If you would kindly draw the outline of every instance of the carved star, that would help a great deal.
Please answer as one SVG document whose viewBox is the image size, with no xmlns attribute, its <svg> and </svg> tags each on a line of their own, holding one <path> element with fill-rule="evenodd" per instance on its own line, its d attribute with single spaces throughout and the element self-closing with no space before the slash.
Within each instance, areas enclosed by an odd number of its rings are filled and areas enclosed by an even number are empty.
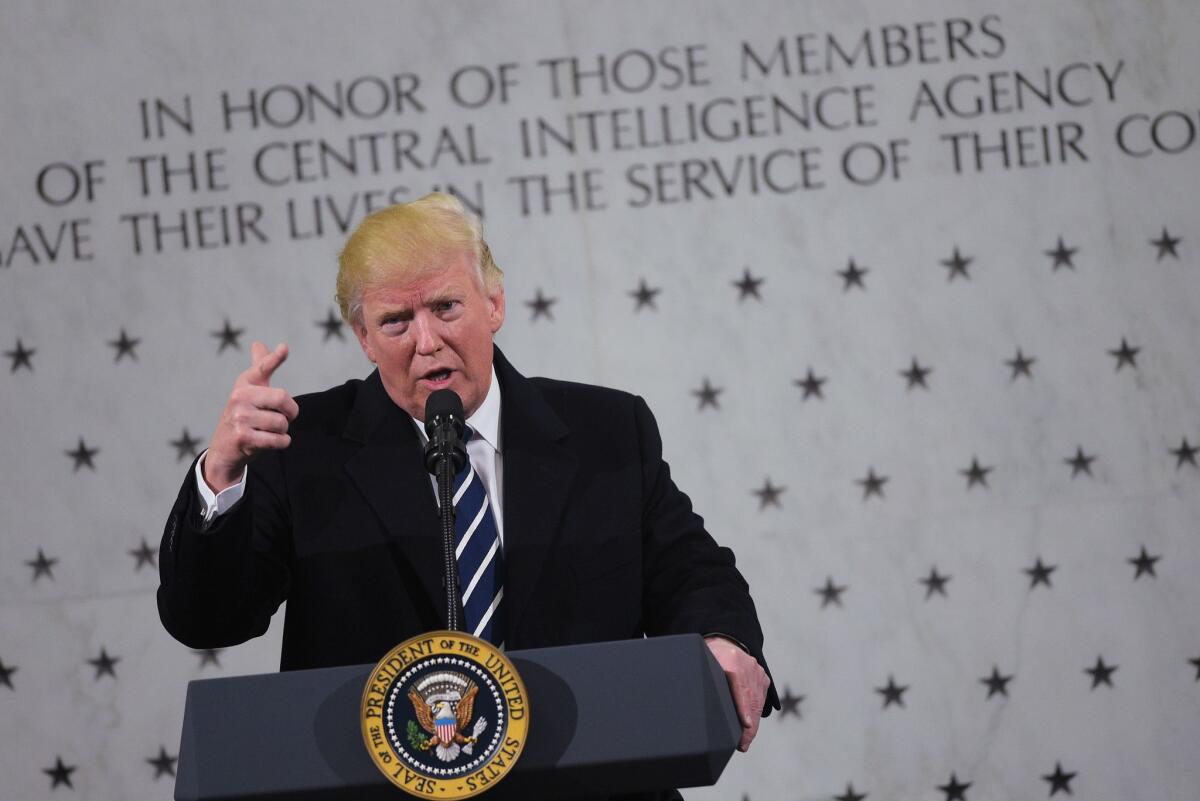
<svg viewBox="0 0 1200 801">
<path fill-rule="evenodd" d="M 928 390 L 926 378 L 933 368 L 929 367 L 921 367 L 915 357 L 913 357 L 910 368 L 900 371 L 900 375 L 906 379 L 907 383 L 907 390 L 911 390 L 917 386 Z"/>
<path fill-rule="evenodd" d="M 233 328 L 228 318 L 225 318 L 221 330 L 211 332 L 212 336 L 219 339 L 218 355 L 226 349 L 231 347 L 240 351 L 240 345 L 239 338 L 244 332 L 244 328 Z"/>
<path fill-rule="evenodd" d="M 48 558 L 43 551 L 39 546 L 37 553 L 37 559 L 26 561 L 25 564 L 34 570 L 32 580 L 35 582 L 43 575 L 53 580 L 52 566 L 59 561 L 57 558 Z"/>
<path fill-rule="evenodd" d="M 1165 256 L 1169 255 L 1174 258 L 1179 259 L 1177 247 L 1182 241 L 1180 237 L 1171 237 L 1166 228 L 1164 226 L 1160 238 L 1156 240 L 1150 240 L 1150 243 L 1157 248 L 1156 262 L 1161 261 Z"/>
<path fill-rule="evenodd" d="M 657 310 L 655 299 L 657 295 L 661 292 L 661 288 L 653 288 L 649 287 L 644 279 L 639 279 L 639 284 L 637 288 L 627 293 L 635 299 L 635 312 L 639 311 L 646 306 L 652 310 Z"/>
<path fill-rule="evenodd" d="M 160 753 L 155 757 L 147 758 L 146 762 L 153 766 L 155 771 L 154 777 L 156 780 L 162 776 L 167 775 L 174 777 L 176 775 L 175 766 L 179 756 L 173 757 L 167 754 L 165 747 L 160 746 Z"/>
<path fill-rule="evenodd" d="M 1064 244 L 1062 237 L 1058 236 L 1056 249 L 1043 251 L 1045 254 L 1053 259 L 1052 271 L 1056 271 L 1061 267 L 1066 267 L 1074 270 L 1073 257 L 1079 248 L 1067 248 Z"/>
<path fill-rule="evenodd" d="M 789 687 L 787 687 L 781 699 L 781 705 L 780 718 L 783 719 L 790 715 L 794 715 L 798 718 L 802 717 L 800 709 L 800 705 L 806 696 L 802 695 L 793 695 Z"/>
<path fill-rule="evenodd" d="M 1127 561 L 1134 565 L 1136 570 L 1134 580 L 1140 578 L 1143 574 L 1147 574 L 1152 577 L 1157 578 L 1154 567 L 1156 562 L 1162 558 L 1161 555 L 1151 556 L 1143 545 L 1140 550 L 1140 554 L 1136 557 L 1128 558 Z"/>
<path fill-rule="evenodd" d="M 63 452 L 73 460 L 73 472 L 76 472 L 83 467 L 95 471 L 93 459 L 99 452 L 99 448 L 87 448 L 82 436 L 76 449 L 72 451 Z"/>
<path fill-rule="evenodd" d="M 723 388 L 713 387 L 706 376 L 700 388 L 692 391 L 692 394 L 698 398 L 698 410 L 702 410 L 710 406 L 715 409 L 720 409 L 718 397 L 720 393 L 724 391 Z"/>
<path fill-rule="evenodd" d="M 795 379 L 792 383 L 803 390 L 802 400 L 806 400 L 813 396 L 819 399 L 824 399 L 822 385 L 827 381 L 827 377 L 817 377 L 810 366 L 804 379 Z"/>
<path fill-rule="evenodd" d="M 869 795 L 866 793 L 857 793 L 855 792 L 852 784 L 848 783 L 845 791 L 842 795 L 834 797 L 834 801 L 862 801 Z"/>
<path fill-rule="evenodd" d="M 1057 569 L 1057 565 L 1044 565 L 1039 555 L 1036 560 L 1034 567 L 1023 569 L 1031 578 L 1030 590 L 1043 583 L 1048 587 L 1053 587 L 1050 578 L 1051 573 Z"/>
<path fill-rule="evenodd" d="M 997 693 L 1008 698 L 1007 685 L 1014 677 L 1014 675 L 1004 676 L 999 673 L 998 666 L 994 666 L 991 675 L 980 679 L 979 681 L 987 686 L 988 690 L 987 698 L 989 699 Z"/>
<path fill-rule="evenodd" d="M 1194 467 L 1200 467 L 1197 462 L 1197 453 L 1200 452 L 1200 446 L 1191 446 L 1185 436 L 1178 448 L 1168 451 L 1177 458 L 1177 470 L 1182 468 L 1185 464 L 1189 464 Z"/>
<path fill-rule="evenodd" d="M 779 498 L 786 488 L 781 486 L 774 486 L 768 477 L 761 488 L 751 491 L 758 497 L 760 505 L 760 512 L 768 506 L 774 506 L 780 509 L 781 505 Z"/>
<path fill-rule="evenodd" d="M 170 441 L 170 445 L 176 449 L 177 462 L 186 459 L 193 459 L 197 455 L 201 440 L 191 436 L 187 428 L 185 426 L 179 439 Z"/>
<path fill-rule="evenodd" d="M 219 655 L 222 649 L 209 648 L 207 649 L 201 649 L 193 651 L 200 659 L 200 667 L 202 668 L 210 664 L 216 667 L 221 667 L 219 660 Z"/>
<path fill-rule="evenodd" d="M 52 781 L 51 789 L 57 788 L 60 785 L 64 784 L 69 788 L 73 789 L 73 785 L 71 781 L 70 774 L 76 770 L 76 766 L 68 766 L 63 763 L 60 756 L 56 756 L 56 761 L 53 767 L 43 769 L 43 772 L 50 776 Z"/>
<path fill-rule="evenodd" d="M 1072 794 L 1070 787 L 1070 782 L 1078 774 L 1074 772 L 1064 772 L 1060 762 L 1056 762 L 1055 769 L 1052 774 L 1043 775 L 1042 778 L 1050 784 L 1050 789 L 1049 796 L 1053 796 L 1060 790 L 1065 791 L 1068 795 Z"/>
<path fill-rule="evenodd" d="M 525 305 L 531 309 L 531 320 L 535 321 L 543 316 L 550 320 L 554 319 L 551 308 L 553 304 L 557 302 L 557 298 L 549 298 L 545 297 L 541 288 L 536 289 L 535 297 L 531 300 L 525 301 Z"/>
<path fill-rule="evenodd" d="M 957 779 L 956 774 L 952 772 L 950 780 L 947 784 L 937 786 L 938 789 L 945 794 L 945 801 L 966 801 L 966 790 L 971 786 L 972 782 L 960 783 Z"/>
<path fill-rule="evenodd" d="M 856 480 L 856 482 L 863 487 L 863 501 L 867 500 L 873 495 L 884 497 L 883 487 L 890 478 L 887 476 L 880 476 L 875 473 L 873 467 L 869 467 L 867 476 L 865 478 Z"/>
<path fill-rule="evenodd" d="M 18 670 L 17 666 L 7 666 L 0 660 L 0 684 L 7 686 L 10 690 L 15 689 L 12 683 L 12 676 Z"/>
<path fill-rule="evenodd" d="M 138 549 L 128 551 L 128 554 L 136 559 L 135 571 L 139 571 L 143 566 L 148 565 L 152 568 L 156 567 L 155 560 L 157 549 L 151 548 L 148 544 L 144 537 Z"/>
<path fill-rule="evenodd" d="M 940 263 L 949 269 L 947 280 L 952 281 L 959 276 L 965 279 L 969 280 L 970 277 L 967 268 L 969 264 L 973 261 L 973 257 L 965 257 L 961 255 L 957 246 L 954 246 L 952 256 L 946 259 L 941 260 Z"/>
<path fill-rule="evenodd" d="M 865 284 L 863 279 L 870 269 L 858 267 L 853 259 L 850 259 L 847 268 L 836 273 L 843 279 L 843 292 L 849 291 L 852 287 L 856 286 L 865 291 Z"/>
<path fill-rule="evenodd" d="M 1010 381 L 1015 381 L 1019 376 L 1023 375 L 1028 378 L 1032 379 L 1031 367 L 1037 360 L 1033 357 L 1026 357 L 1019 347 L 1014 358 L 1005 362 L 1012 370 Z"/>
<path fill-rule="evenodd" d="M 5 356 L 11 359 L 10 374 L 23 367 L 31 372 L 33 371 L 31 357 L 36 353 L 36 349 L 30 348 L 26 348 L 23 344 L 22 340 L 18 338 L 14 349 L 5 352 Z"/>
<path fill-rule="evenodd" d="M 116 352 L 114 362 L 119 362 L 123 357 L 127 355 L 136 361 L 137 357 L 135 349 L 140 343 L 140 338 L 130 338 L 127 334 L 124 328 L 121 328 L 118 339 L 108 342 L 108 345 L 114 348 Z"/>
<path fill-rule="evenodd" d="M 1096 665 L 1090 668 L 1085 668 L 1083 672 L 1089 674 L 1092 678 L 1092 684 L 1091 689 L 1094 690 L 1102 684 L 1113 687 L 1111 679 L 1112 675 L 1119 666 L 1113 665 L 1106 665 L 1101 656 L 1098 656 Z"/>
<path fill-rule="evenodd" d="M 971 465 L 967 468 L 958 471 L 967 479 L 967 489 L 969 490 L 978 484 L 988 489 L 987 474 L 994 469 L 991 465 L 986 467 L 980 465 L 977 457 L 973 457 Z"/>
<path fill-rule="evenodd" d="M 1195 681 L 1200 682 L 1200 657 L 1196 657 L 1188 660 L 1191 665 L 1196 669 Z"/>
<path fill-rule="evenodd" d="M 813 591 L 821 597 L 821 609 L 823 609 L 832 603 L 842 607 L 841 594 L 848 589 L 848 585 L 835 585 L 831 576 L 827 576 L 827 580 L 824 586 Z"/>
<path fill-rule="evenodd" d="M 952 577 L 948 575 L 940 575 L 937 571 L 936 566 L 932 566 L 928 577 L 918 580 L 926 586 L 926 591 L 925 600 L 927 600 L 936 592 L 944 597 L 948 597 L 945 586 Z"/>
<path fill-rule="evenodd" d="M 87 660 L 96 670 L 94 679 L 99 680 L 102 676 L 108 675 L 116 679 L 115 664 L 120 661 L 120 657 L 114 657 L 107 654 L 106 649 L 102 647 L 100 653 L 96 658 Z"/>
<path fill-rule="evenodd" d="M 1131 347 L 1123 336 L 1119 349 L 1108 350 L 1108 353 L 1117 360 L 1116 369 L 1118 371 L 1127 364 L 1132 368 L 1136 369 L 1136 357 L 1141 348 L 1139 347 Z"/>
<path fill-rule="evenodd" d="M 322 341 L 324 343 L 335 337 L 341 341 L 345 341 L 344 330 L 343 332 L 344 321 L 335 313 L 333 309 L 329 309 L 324 320 L 315 321 L 315 325 L 323 330 Z"/>
<path fill-rule="evenodd" d="M 741 279 L 731 282 L 733 286 L 737 288 L 739 293 L 738 299 L 740 303 L 750 297 L 761 301 L 760 287 L 764 283 L 765 279 L 760 277 L 753 277 L 748 268 L 745 268 Z"/>
<path fill-rule="evenodd" d="M 894 680 L 893 676 L 889 674 L 887 684 L 883 687 L 875 688 L 875 691 L 883 696 L 883 709 L 888 708 L 891 704 L 896 704 L 904 708 L 903 693 L 909 689 L 909 685 L 897 685 Z"/>
<path fill-rule="evenodd" d="M 1064 459 L 1064 462 L 1070 466 L 1072 470 L 1071 477 L 1073 480 L 1080 472 L 1085 473 L 1090 477 L 1093 475 L 1091 469 L 1091 464 L 1097 457 L 1094 455 L 1089 456 L 1084 454 L 1081 446 L 1077 446 L 1077 450 L 1075 456 Z"/>
</svg>

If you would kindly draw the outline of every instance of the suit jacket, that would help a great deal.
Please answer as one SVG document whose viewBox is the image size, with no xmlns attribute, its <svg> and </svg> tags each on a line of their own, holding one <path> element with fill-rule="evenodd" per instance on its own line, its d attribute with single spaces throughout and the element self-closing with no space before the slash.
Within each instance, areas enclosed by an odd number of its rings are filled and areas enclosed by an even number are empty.
<svg viewBox="0 0 1200 801">
<path fill-rule="evenodd" d="M 301 398 L 289 449 L 262 453 L 251 465 L 242 501 L 203 531 L 193 471 L 189 471 L 166 525 L 160 553 L 159 612 L 170 634 L 192 648 L 227 647 L 263 633 L 280 603 L 287 600 L 281 660 L 283 670 L 375 662 L 398 642 L 425 631 L 446 627 L 437 508 L 416 430 L 407 414 L 390 400 L 378 374 Z M 716 544 L 671 478 L 654 418 L 641 397 L 600 387 L 520 376 L 496 349 L 494 362 L 501 389 L 506 628 L 504 641 L 508 650 L 689 632 L 728 634 L 739 641 L 764 665 L 761 631 L 747 586 L 729 550 Z M 779 705 L 772 687 L 767 707 Z"/>
</svg>

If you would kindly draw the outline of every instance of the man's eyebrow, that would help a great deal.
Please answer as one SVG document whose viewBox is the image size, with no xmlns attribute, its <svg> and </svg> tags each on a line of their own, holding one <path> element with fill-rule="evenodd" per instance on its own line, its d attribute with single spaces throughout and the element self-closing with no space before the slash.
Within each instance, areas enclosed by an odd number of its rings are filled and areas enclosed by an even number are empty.
<svg viewBox="0 0 1200 801">
<path fill-rule="evenodd" d="M 381 309 L 376 316 L 377 323 L 382 323 L 391 319 L 410 320 L 413 315 L 412 309 L 406 305 L 400 305 Z"/>
</svg>

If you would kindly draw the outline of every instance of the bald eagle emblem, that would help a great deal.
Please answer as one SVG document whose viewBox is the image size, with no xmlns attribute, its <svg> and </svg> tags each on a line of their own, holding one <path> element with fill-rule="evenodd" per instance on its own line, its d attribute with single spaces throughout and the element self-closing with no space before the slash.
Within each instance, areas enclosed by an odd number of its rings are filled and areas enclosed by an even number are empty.
<svg viewBox="0 0 1200 801">
<path fill-rule="evenodd" d="M 429 737 L 420 737 L 414 744 L 423 750 L 431 750 L 442 762 L 451 762 L 462 753 L 470 755 L 479 736 L 487 726 L 487 720 L 482 715 L 471 725 L 474 702 L 479 688 L 471 679 L 459 673 L 446 671 L 429 674 L 408 691 L 408 695 L 417 720 Z M 470 726 L 470 734 L 465 733 Z"/>
</svg>

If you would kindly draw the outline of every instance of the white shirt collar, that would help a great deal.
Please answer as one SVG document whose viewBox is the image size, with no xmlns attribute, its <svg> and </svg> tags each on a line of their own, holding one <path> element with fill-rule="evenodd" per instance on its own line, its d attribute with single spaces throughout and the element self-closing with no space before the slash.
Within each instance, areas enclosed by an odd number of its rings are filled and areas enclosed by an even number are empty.
<svg viewBox="0 0 1200 801">
<path fill-rule="evenodd" d="M 499 432 L 501 401 L 501 392 L 495 370 L 493 365 L 491 371 L 490 384 L 488 392 L 476 412 L 468 418 L 466 422 L 475 432 L 478 439 L 482 439 L 495 451 L 499 454 Z M 422 442 L 427 442 L 427 436 L 423 424 L 414 417 L 410 416 L 419 433 Z"/>
</svg>

